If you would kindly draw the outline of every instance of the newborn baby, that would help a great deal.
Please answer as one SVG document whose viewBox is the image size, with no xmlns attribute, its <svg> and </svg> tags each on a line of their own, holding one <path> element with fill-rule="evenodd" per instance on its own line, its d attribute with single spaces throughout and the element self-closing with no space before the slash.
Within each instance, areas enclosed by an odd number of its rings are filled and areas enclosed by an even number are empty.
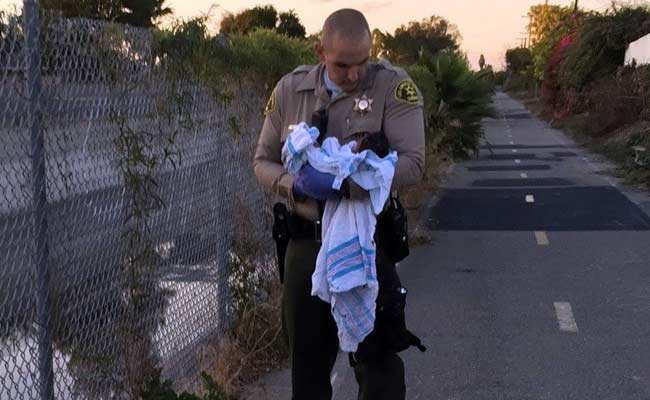
<svg viewBox="0 0 650 400">
<path fill-rule="evenodd" d="M 383 131 L 373 133 L 365 133 L 361 139 L 360 139 L 356 148 L 356 151 L 359 152 L 366 150 L 371 150 L 381 158 L 386 157 L 390 151 L 390 147 L 387 139 Z"/>
<path fill-rule="evenodd" d="M 355 199 L 366 199 L 369 193 L 361 188 L 349 178 L 344 179 L 340 184 L 339 190 L 333 189 L 333 184 L 336 177 L 332 174 L 320 171 L 313 167 L 309 161 L 303 163 L 298 173 L 296 173 L 293 188 L 294 195 L 301 197 L 309 197 L 318 200 L 326 200 L 331 198 L 335 198 L 341 195 Z M 353 151 L 358 152 L 369 150 L 375 153 L 379 158 L 383 158 L 389 155 L 390 151 L 390 147 L 387 139 L 384 133 L 381 131 L 373 133 L 364 132 L 357 135 L 361 138 L 355 138 L 357 144 Z M 303 142 L 308 142 L 311 146 L 317 147 L 316 141 L 313 139 L 313 132 L 303 133 Z M 291 154 L 289 150 L 283 148 L 283 154 Z M 312 135 L 311 141 L 307 135 L 307 134 Z M 285 167 L 288 171 L 291 167 Z M 292 136 L 296 133 L 292 131 Z M 296 141 L 292 146 L 296 146 Z"/>
</svg>

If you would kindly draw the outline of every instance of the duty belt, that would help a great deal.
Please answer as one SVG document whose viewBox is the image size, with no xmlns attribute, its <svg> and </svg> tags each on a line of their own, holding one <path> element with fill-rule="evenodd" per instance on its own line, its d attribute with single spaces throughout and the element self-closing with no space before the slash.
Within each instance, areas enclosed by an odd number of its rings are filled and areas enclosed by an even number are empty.
<svg viewBox="0 0 650 400">
<path fill-rule="evenodd" d="M 322 227 L 321 221 L 311 221 L 293 214 L 288 217 L 288 226 L 291 239 L 302 240 L 313 240 L 320 243 L 322 238 Z"/>
</svg>

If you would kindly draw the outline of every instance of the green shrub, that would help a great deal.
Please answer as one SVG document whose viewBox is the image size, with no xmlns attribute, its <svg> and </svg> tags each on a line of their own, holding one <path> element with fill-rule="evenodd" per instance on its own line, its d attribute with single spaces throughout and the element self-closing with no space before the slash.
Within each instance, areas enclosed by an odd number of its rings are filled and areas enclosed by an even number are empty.
<svg viewBox="0 0 650 400">
<path fill-rule="evenodd" d="M 309 42 L 305 40 L 291 38 L 273 31 L 260 29 L 254 31 L 248 35 L 235 35 L 231 36 L 232 57 L 234 58 L 234 73 L 245 73 L 249 76 L 253 76 L 262 81 L 267 87 L 272 89 L 277 81 L 284 75 L 300 65 L 307 64 L 314 64 L 318 62 Z"/>
<path fill-rule="evenodd" d="M 317 62 L 308 41 L 300 39 L 294 39 L 270 30 L 259 29 L 247 34 L 234 34 L 227 37 L 220 35 L 212 37 L 208 34 L 205 18 L 198 18 L 175 25 L 170 30 L 156 33 L 159 58 L 170 67 L 180 77 L 193 77 L 219 93 L 223 93 L 230 84 L 246 82 L 263 86 L 267 92 L 271 90 L 281 77 L 302 64 L 312 64 Z M 264 98 L 268 93 L 261 93 Z"/>
<path fill-rule="evenodd" d="M 497 71 L 495 74 L 495 83 L 497 86 L 501 86 L 505 85 L 507 77 L 507 72 L 505 71 Z"/>
<path fill-rule="evenodd" d="M 205 395 L 201 395 L 185 392 L 177 394 L 173 387 L 172 382 L 168 380 L 162 381 L 160 374 L 160 370 L 157 373 L 140 393 L 141 400 L 234 400 L 233 397 L 225 393 L 214 380 L 213 378 L 204 372 L 200 375 L 203 381 Z"/>
<path fill-rule="evenodd" d="M 590 122 L 587 133 L 594 135 L 602 135 L 613 131 L 621 127 L 632 124 L 642 119 L 650 117 L 648 109 L 650 105 L 650 66 L 636 67 L 621 67 L 616 74 L 592 84 L 583 94 L 584 102 L 583 106 L 590 116 Z"/>
<path fill-rule="evenodd" d="M 650 10 L 646 7 L 627 7 L 619 9 L 613 9 L 603 14 L 596 14 L 586 17 L 578 31 L 577 40 L 568 48 L 560 70 L 560 85 L 567 89 L 582 90 L 587 84 L 613 75 L 618 67 L 623 65 L 626 49 L 629 44 L 650 32 Z"/>
<path fill-rule="evenodd" d="M 533 59 L 531 51 L 527 48 L 518 47 L 506 51 L 506 59 L 507 69 L 514 73 L 518 73 L 523 72 L 531 68 L 533 64 Z"/>
<path fill-rule="evenodd" d="M 536 82 L 533 76 L 532 69 L 528 69 L 530 70 L 517 73 L 511 73 L 507 74 L 504 84 L 504 89 L 509 92 L 529 92 L 533 90 L 536 84 Z"/>
<path fill-rule="evenodd" d="M 425 117 L 425 140 L 428 154 L 437 152 L 441 141 L 444 135 L 444 128 L 443 115 L 439 114 L 440 98 L 438 91 L 436 78 L 433 72 L 423 64 L 416 64 L 406 68 L 410 76 L 416 84 L 422 93 L 424 101 L 424 108 L 423 113 Z"/>
<path fill-rule="evenodd" d="M 472 72 L 465 56 L 452 52 L 442 52 L 434 56 L 425 57 L 417 64 L 407 69 L 423 93 L 425 101 L 425 119 L 427 126 L 427 141 L 430 146 L 432 142 L 455 157 L 466 157 L 471 153 L 477 151 L 482 133 L 481 118 L 494 116 L 494 110 L 491 104 L 492 84 L 480 74 Z"/>
</svg>

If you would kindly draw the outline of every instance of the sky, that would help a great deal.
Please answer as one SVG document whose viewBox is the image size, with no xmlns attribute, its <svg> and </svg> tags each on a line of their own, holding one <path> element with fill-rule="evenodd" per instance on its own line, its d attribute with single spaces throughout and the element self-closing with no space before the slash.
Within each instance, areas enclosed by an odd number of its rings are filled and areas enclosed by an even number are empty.
<svg viewBox="0 0 650 400">
<path fill-rule="evenodd" d="M 487 63 L 493 65 L 497 69 L 502 69 L 505 65 L 504 56 L 507 49 L 520 44 L 525 31 L 528 19 L 524 17 L 531 5 L 543 2 L 542 0 L 372 0 L 302 0 L 277 0 L 270 2 L 255 0 L 200 0 L 168 0 L 168 4 L 175 10 L 175 14 L 183 17 L 211 12 L 216 26 L 224 12 L 237 12 L 256 5 L 272 4 L 280 11 L 295 10 L 309 34 L 319 31 L 325 18 L 332 12 L 341 8 L 354 8 L 362 11 L 368 20 L 371 29 L 377 28 L 385 32 L 393 33 L 396 28 L 411 21 L 424 19 L 432 15 L 440 15 L 457 26 L 462 36 L 461 50 L 466 53 L 473 66 L 477 67 L 480 54 L 484 54 Z M 612 2 L 608 0 L 581 0 L 579 6 L 590 9 L 603 10 Z M 550 0 L 552 4 L 571 5 L 573 0 Z"/>
<path fill-rule="evenodd" d="M 505 65 L 504 56 L 507 49 L 519 45 L 525 34 L 528 19 L 524 17 L 531 5 L 540 3 L 544 0 L 364 0 L 277 0 L 273 1 L 257 0 L 167 0 L 167 4 L 173 9 L 176 17 L 187 18 L 209 13 L 215 32 L 223 14 L 227 12 L 236 12 L 258 5 L 273 4 L 279 12 L 295 10 L 309 34 L 319 31 L 324 19 L 332 12 L 341 8 L 356 8 L 364 13 L 372 29 L 377 28 L 385 32 L 393 33 L 396 28 L 411 21 L 426 19 L 432 15 L 440 15 L 457 26 L 462 36 L 461 50 L 466 53 L 473 67 L 477 67 L 480 54 L 484 54 L 487 63 L 492 65 L 496 69 L 503 69 Z M 580 0 L 580 6 L 587 9 L 603 10 L 610 4 L 611 0 Z M 12 4 L 23 3 L 19 0 L 0 0 L 0 9 L 4 9 Z M 550 0 L 551 4 L 571 5 L 573 0 Z"/>
</svg>

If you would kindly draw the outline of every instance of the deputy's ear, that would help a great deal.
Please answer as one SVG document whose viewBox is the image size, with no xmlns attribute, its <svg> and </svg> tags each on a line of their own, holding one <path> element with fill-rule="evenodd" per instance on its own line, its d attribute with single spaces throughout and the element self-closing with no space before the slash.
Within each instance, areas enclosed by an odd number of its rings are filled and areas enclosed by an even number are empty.
<svg viewBox="0 0 650 400">
<path fill-rule="evenodd" d="M 318 57 L 318 58 L 320 62 L 324 62 L 324 49 L 322 44 L 321 44 L 319 40 L 318 42 L 314 43 L 313 48 L 314 51 Z"/>
</svg>

